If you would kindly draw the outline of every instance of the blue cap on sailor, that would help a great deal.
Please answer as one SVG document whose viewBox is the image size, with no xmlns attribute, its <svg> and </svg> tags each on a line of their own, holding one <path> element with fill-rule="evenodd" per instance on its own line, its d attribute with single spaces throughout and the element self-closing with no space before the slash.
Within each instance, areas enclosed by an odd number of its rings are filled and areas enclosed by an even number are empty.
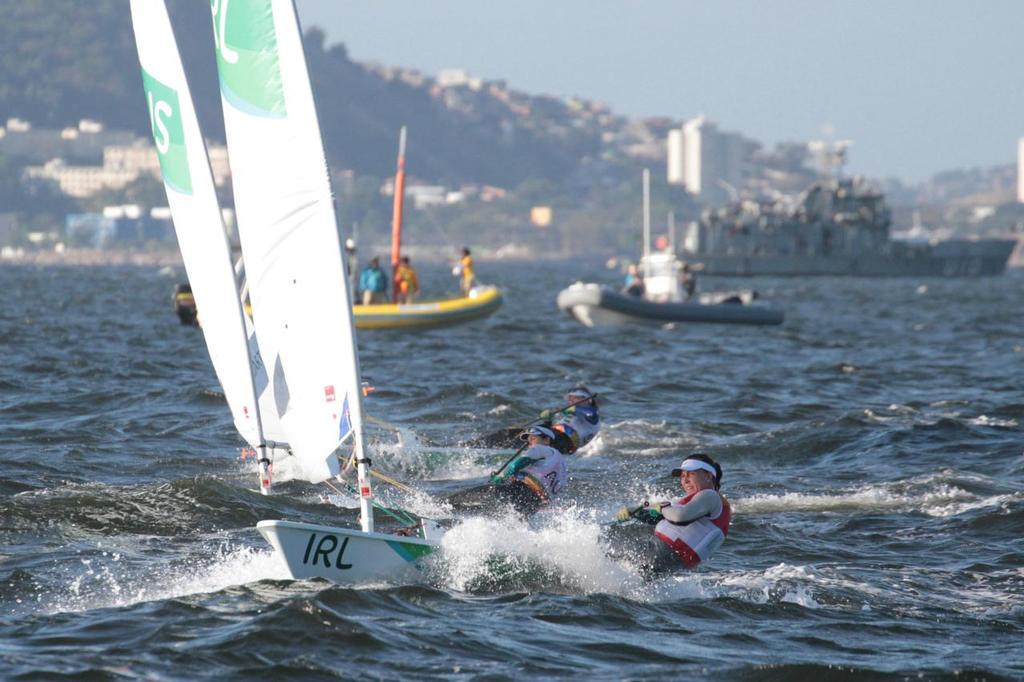
<svg viewBox="0 0 1024 682">
<path fill-rule="evenodd" d="M 593 395 L 587 387 L 581 384 L 573 388 L 567 395 L 568 398 L 573 399 L 588 399 L 593 397 Z"/>
</svg>

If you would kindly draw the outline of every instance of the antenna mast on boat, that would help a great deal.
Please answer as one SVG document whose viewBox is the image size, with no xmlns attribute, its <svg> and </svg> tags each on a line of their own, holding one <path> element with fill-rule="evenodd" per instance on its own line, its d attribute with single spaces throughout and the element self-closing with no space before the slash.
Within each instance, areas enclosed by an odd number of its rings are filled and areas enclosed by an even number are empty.
<svg viewBox="0 0 1024 682">
<path fill-rule="evenodd" d="M 649 194 L 650 188 L 650 174 L 649 169 L 644 168 L 642 177 L 643 199 L 643 266 L 645 279 L 647 275 L 648 265 L 648 260 L 650 253 L 650 198 Z"/>
<path fill-rule="evenodd" d="M 827 181 L 834 181 L 842 178 L 843 168 L 846 162 L 848 150 L 852 142 L 848 140 L 841 140 L 828 139 L 811 141 L 807 145 L 808 150 L 818 161 L 821 178 Z"/>
<path fill-rule="evenodd" d="M 397 270 L 401 255 L 401 232 L 405 177 L 404 161 L 406 141 L 406 126 L 401 126 L 399 150 L 394 186 L 393 218 L 392 229 L 392 252 L 391 256 L 393 287 L 393 301 L 398 302 L 399 286 L 393 275 Z"/>
</svg>

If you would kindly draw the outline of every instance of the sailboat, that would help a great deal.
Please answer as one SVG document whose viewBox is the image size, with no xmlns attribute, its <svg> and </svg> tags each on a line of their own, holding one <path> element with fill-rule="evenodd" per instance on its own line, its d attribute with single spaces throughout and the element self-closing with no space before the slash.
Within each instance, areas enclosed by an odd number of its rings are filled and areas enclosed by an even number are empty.
<svg viewBox="0 0 1024 682">
<path fill-rule="evenodd" d="M 425 327 L 446 325 L 464 322 L 488 316 L 500 307 L 503 299 L 501 291 L 496 287 L 489 285 L 479 285 L 473 287 L 466 295 L 437 300 L 407 303 L 398 303 L 396 289 L 393 303 L 385 303 L 355 306 L 356 327 L 360 329 Z M 400 133 L 399 151 L 395 178 L 392 229 L 392 251 L 391 256 L 392 274 L 397 271 L 401 254 L 405 167 L 406 128 L 402 126 Z"/>
<path fill-rule="evenodd" d="M 281 448 L 298 458 L 304 480 L 317 484 L 340 475 L 339 448 L 356 469 L 360 528 L 335 527 L 280 520 L 261 520 L 256 526 L 296 578 L 322 577 L 339 583 L 399 579 L 416 572 L 418 560 L 436 550 L 441 532 L 426 520 L 408 537 L 374 532 L 374 503 L 363 429 L 362 391 L 353 317 L 318 122 L 293 0 L 215 0 L 212 4 L 217 60 L 228 145 L 231 158 L 238 227 L 253 318 L 247 322 L 209 174 L 209 166 L 166 8 L 161 0 L 131 0 L 131 13 L 161 167 L 183 256 L 204 321 L 203 328 L 210 354 L 241 434 L 259 452 L 261 491 L 270 492 L 272 454 Z M 273 442 L 263 424 L 280 431 L 284 439 Z"/>
<path fill-rule="evenodd" d="M 266 419 L 259 408 L 260 399 L 267 400 L 267 376 L 260 357 L 258 342 L 243 312 L 239 288 L 205 147 L 164 3 L 131 1 L 131 10 L 151 128 L 183 261 L 191 283 L 190 294 L 208 315 L 203 331 L 211 361 L 230 408 L 237 431 L 258 454 L 261 492 L 268 493 L 271 485 L 270 459 L 276 446 L 284 452 L 288 447 L 275 419 Z"/>
<path fill-rule="evenodd" d="M 654 252 L 651 248 L 650 207 L 650 173 L 644 168 L 642 177 L 643 195 L 643 254 L 638 268 L 643 277 L 644 289 L 642 295 L 630 295 L 599 284 L 578 282 L 561 291 L 557 297 L 557 306 L 586 327 L 639 325 L 660 326 L 683 323 L 720 323 L 758 325 L 775 325 L 783 323 L 784 315 L 780 310 L 754 302 L 757 296 L 753 291 L 702 293 L 693 300 L 684 292 L 682 279 L 683 265 L 672 250 Z"/>
</svg>

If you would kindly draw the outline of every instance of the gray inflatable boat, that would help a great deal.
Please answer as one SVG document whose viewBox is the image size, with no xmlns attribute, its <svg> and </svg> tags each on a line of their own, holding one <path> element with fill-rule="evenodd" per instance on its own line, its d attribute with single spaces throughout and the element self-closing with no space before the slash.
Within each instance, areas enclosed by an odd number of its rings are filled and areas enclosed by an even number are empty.
<svg viewBox="0 0 1024 682">
<path fill-rule="evenodd" d="M 784 315 L 782 311 L 754 301 L 756 292 L 746 291 L 701 294 L 697 301 L 679 302 L 658 302 L 620 293 L 606 286 L 595 284 L 577 283 L 559 292 L 557 299 L 558 307 L 587 327 L 632 325 L 639 324 L 654 326 L 694 323 L 712 323 L 758 325 L 777 325 L 783 323 Z"/>
</svg>

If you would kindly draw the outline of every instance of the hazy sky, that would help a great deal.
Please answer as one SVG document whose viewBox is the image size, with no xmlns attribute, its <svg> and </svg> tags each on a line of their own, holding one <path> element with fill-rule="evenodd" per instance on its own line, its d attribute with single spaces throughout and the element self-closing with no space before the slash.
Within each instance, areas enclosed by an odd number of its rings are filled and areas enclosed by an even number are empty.
<svg viewBox="0 0 1024 682">
<path fill-rule="evenodd" d="M 918 181 L 944 169 L 1015 163 L 1017 138 L 1024 136 L 1024 0 L 854 0 L 841 2 L 826 0 L 510 0 L 297 0 L 303 26 L 318 25 L 326 31 L 329 43 L 344 42 L 352 59 L 415 68 L 432 75 L 442 68 L 459 67 L 487 79 L 505 79 L 510 87 L 535 94 L 574 95 L 605 102 L 617 112 L 635 117 L 664 115 L 682 120 L 703 113 L 726 130 L 734 130 L 766 143 L 821 138 L 829 125 L 837 138 L 853 140 L 848 171 Z"/>
</svg>

